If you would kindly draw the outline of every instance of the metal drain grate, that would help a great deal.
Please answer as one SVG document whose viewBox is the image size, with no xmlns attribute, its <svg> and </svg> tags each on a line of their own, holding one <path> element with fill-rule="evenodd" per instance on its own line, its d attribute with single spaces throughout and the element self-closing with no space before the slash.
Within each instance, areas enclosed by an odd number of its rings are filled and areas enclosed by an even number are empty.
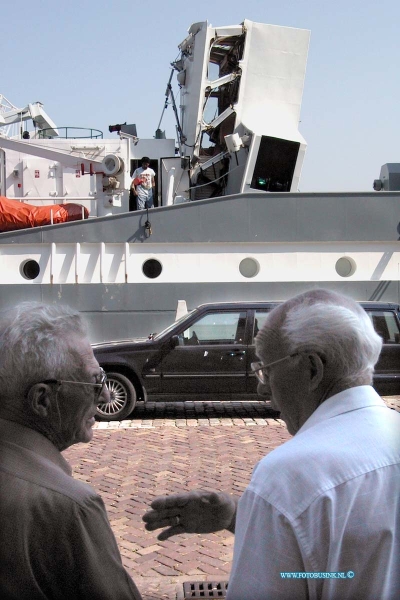
<svg viewBox="0 0 400 600">
<path fill-rule="evenodd" d="M 177 600 L 199 600 L 207 598 L 218 598 L 222 599 L 226 598 L 226 594 L 228 585 L 228 581 L 212 582 L 207 582 L 202 581 L 198 582 L 187 582 L 183 583 L 183 597 L 178 592 Z"/>
</svg>

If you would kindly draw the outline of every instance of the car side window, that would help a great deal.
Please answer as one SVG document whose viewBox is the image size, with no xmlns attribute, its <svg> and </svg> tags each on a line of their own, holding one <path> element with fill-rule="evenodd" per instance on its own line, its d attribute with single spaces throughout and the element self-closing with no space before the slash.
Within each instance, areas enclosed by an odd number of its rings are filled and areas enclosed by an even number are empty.
<svg viewBox="0 0 400 600">
<path fill-rule="evenodd" d="M 263 326 L 268 315 L 270 311 L 269 309 L 267 310 L 263 310 L 259 309 L 255 311 L 255 312 L 252 341 L 254 344 L 254 340 L 256 336 L 259 331 Z"/>
<path fill-rule="evenodd" d="M 376 331 L 382 338 L 384 343 L 389 344 L 400 344 L 400 329 L 394 313 L 390 311 L 370 310 L 372 311 L 367 311 Z"/>
<path fill-rule="evenodd" d="M 239 312 L 222 312 L 208 313 L 202 317 L 182 333 L 184 346 L 195 345 L 213 345 L 240 344 L 244 343 L 246 320 L 246 311 Z"/>
</svg>

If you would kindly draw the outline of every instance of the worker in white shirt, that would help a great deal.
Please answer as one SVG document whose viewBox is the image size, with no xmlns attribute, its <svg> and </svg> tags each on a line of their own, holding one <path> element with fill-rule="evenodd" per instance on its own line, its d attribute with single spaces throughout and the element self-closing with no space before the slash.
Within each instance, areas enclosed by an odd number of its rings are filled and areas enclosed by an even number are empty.
<svg viewBox="0 0 400 600">
<path fill-rule="evenodd" d="M 131 189 L 133 194 L 136 198 L 137 210 L 142 210 L 148 208 L 152 208 L 154 204 L 155 190 L 155 171 L 150 166 L 150 159 L 146 156 L 141 159 L 141 166 L 134 171 L 132 180 Z"/>
</svg>

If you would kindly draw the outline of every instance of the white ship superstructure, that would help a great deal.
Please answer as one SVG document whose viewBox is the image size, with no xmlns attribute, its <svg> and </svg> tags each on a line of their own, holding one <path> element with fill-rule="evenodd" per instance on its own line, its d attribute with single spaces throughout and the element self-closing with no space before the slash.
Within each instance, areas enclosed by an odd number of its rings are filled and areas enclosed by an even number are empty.
<svg viewBox="0 0 400 600">
<path fill-rule="evenodd" d="M 31 205 L 78 203 L 89 210 L 89 219 L 73 222 L 0 233 L 1 307 L 26 298 L 71 304 L 89 316 L 92 341 L 149 334 L 172 321 L 179 300 L 185 300 L 189 308 L 208 301 L 257 300 L 282 300 L 301 290 L 321 286 L 342 291 L 359 300 L 383 300 L 400 302 L 400 187 L 396 182 L 396 165 L 387 165 L 380 180 L 382 192 L 312 194 L 297 192 L 307 144 L 298 130 L 309 40 L 309 31 L 243 21 L 241 25 L 213 27 L 204 22 L 193 24 L 180 46 L 167 89 L 166 105 L 172 105 L 177 117 L 177 141 L 165 138 L 159 126 L 154 139 L 141 139 L 135 125 L 114 125 L 115 137 L 106 139 L 96 130 L 85 131 L 55 126 L 39 102 L 19 110 L 2 97 L 0 115 L 0 195 Z M 142 156 L 148 156 L 156 173 L 156 206 L 148 211 L 129 211 L 131 177 Z M 174 95 L 172 81 L 176 75 L 179 91 Z"/>
</svg>

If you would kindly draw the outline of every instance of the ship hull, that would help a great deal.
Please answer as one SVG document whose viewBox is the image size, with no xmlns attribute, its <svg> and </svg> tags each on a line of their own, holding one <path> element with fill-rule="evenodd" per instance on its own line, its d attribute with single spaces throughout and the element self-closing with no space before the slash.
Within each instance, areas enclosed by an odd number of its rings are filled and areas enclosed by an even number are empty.
<svg viewBox="0 0 400 600">
<path fill-rule="evenodd" d="M 89 326 L 90 339 L 93 343 L 111 340 L 142 337 L 160 331 L 174 321 L 179 300 L 185 300 L 189 310 L 205 302 L 258 301 L 276 301 L 285 300 L 300 292 L 319 287 L 327 288 L 347 295 L 357 300 L 364 301 L 372 300 L 399 303 L 399 283 L 395 281 L 375 282 L 366 281 L 358 282 L 328 282 L 308 281 L 302 282 L 218 283 L 196 283 L 162 284 L 160 288 L 157 284 L 74 284 L 53 285 L 45 284 L 36 286 L 26 285 L 17 285 L 1 286 L 1 307 L 34 300 L 54 304 L 66 304 L 82 312 Z"/>
<path fill-rule="evenodd" d="M 0 234 L 0 259 L 3 282 L 0 286 L 0 306 L 5 307 L 26 299 L 72 305 L 87 316 L 92 342 L 141 336 L 160 330 L 174 320 L 179 300 L 185 300 L 189 310 L 204 302 L 253 300 L 280 301 L 310 288 L 323 287 L 341 292 L 361 301 L 375 300 L 400 303 L 400 257 L 399 236 L 400 192 L 355 194 L 242 194 L 153 209 L 109 217 Z M 29 281 L 21 268 L 29 261 L 37 262 L 40 273 Z M 151 235 L 147 235 L 145 225 L 147 218 L 151 224 Z"/>
</svg>

